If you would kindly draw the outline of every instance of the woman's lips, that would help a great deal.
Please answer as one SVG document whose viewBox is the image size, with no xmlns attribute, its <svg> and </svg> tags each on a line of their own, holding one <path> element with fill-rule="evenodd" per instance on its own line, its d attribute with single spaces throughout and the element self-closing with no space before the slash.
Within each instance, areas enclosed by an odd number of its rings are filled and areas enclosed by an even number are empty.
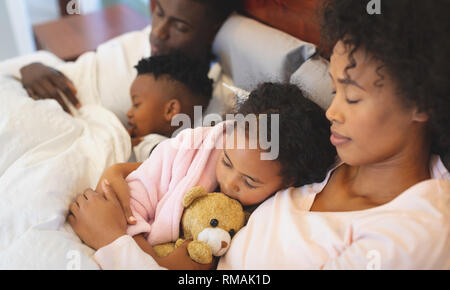
<svg viewBox="0 0 450 290">
<path fill-rule="evenodd" d="M 333 145 L 337 147 L 345 144 L 351 141 L 351 139 L 347 137 L 345 137 L 333 131 L 331 131 L 331 135 L 330 140 Z"/>
</svg>

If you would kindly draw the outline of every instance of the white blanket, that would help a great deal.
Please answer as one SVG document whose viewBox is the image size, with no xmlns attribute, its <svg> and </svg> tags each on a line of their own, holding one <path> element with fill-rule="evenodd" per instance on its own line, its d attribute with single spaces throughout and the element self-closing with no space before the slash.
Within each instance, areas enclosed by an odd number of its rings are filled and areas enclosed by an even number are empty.
<svg viewBox="0 0 450 290">
<path fill-rule="evenodd" d="M 94 269 L 99 268 L 91 258 L 94 252 L 82 243 L 65 221 L 69 204 L 78 193 L 89 187 L 95 187 L 103 171 L 113 163 L 124 162 L 128 159 L 131 149 L 129 136 L 116 116 L 100 106 L 86 105 L 79 111 L 79 115 L 74 118 L 64 112 L 55 100 L 35 101 L 29 98 L 19 82 L 0 76 L 0 269 Z"/>
</svg>

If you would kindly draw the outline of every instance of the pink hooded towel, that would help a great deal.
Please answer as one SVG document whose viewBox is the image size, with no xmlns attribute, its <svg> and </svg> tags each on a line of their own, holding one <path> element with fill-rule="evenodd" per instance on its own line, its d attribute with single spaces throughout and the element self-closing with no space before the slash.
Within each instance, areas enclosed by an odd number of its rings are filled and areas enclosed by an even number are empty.
<svg viewBox="0 0 450 290">
<path fill-rule="evenodd" d="M 153 245 L 175 241 L 179 236 L 180 222 L 183 210 L 182 201 L 185 193 L 194 186 L 203 186 L 208 192 L 213 191 L 217 188 L 217 182 L 215 174 L 215 168 L 221 153 L 227 122 L 223 122 L 213 127 L 200 127 L 193 129 L 186 129 L 182 131 L 174 138 L 166 140 L 158 145 L 147 160 L 135 171 L 126 178 L 130 188 L 131 196 L 130 206 L 137 221 L 136 225 L 128 226 L 127 234 L 133 236 L 138 234 L 145 233 L 148 242 Z"/>
</svg>

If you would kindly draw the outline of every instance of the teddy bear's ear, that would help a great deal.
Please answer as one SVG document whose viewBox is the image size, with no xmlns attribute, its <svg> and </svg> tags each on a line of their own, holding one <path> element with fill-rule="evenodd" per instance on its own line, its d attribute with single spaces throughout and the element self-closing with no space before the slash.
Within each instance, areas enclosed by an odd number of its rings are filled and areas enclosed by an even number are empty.
<svg viewBox="0 0 450 290">
<path fill-rule="evenodd" d="M 192 202 L 196 199 L 200 197 L 205 196 L 208 194 L 206 190 L 201 186 L 196 186 L 198 187 L 194 187 L 187 192 L 184 196 L 183 201 L 183 205 L 185 208 L 189 207 Z"/>
</svg>

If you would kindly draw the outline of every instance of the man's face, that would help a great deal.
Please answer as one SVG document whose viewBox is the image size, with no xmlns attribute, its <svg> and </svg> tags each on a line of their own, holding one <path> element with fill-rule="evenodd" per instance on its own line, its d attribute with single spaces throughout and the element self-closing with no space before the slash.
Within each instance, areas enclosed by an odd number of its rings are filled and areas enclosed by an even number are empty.
<svg viewBox="0 0 450 290">
<path fill-rule="evenodd" d="M 150 39 L 152 55 L 163 55 L 172 53 L 178 51 L 194 58 L 205 58 L 210 52 L 211 45 L 218 28 L 218 24 L 212 23 L 207 14 L 208 10 L 204 5 L 195 1 L 187 0 L 153 0 L 155 7 L 152 16 L 152 29 Z"/>
</svg>

